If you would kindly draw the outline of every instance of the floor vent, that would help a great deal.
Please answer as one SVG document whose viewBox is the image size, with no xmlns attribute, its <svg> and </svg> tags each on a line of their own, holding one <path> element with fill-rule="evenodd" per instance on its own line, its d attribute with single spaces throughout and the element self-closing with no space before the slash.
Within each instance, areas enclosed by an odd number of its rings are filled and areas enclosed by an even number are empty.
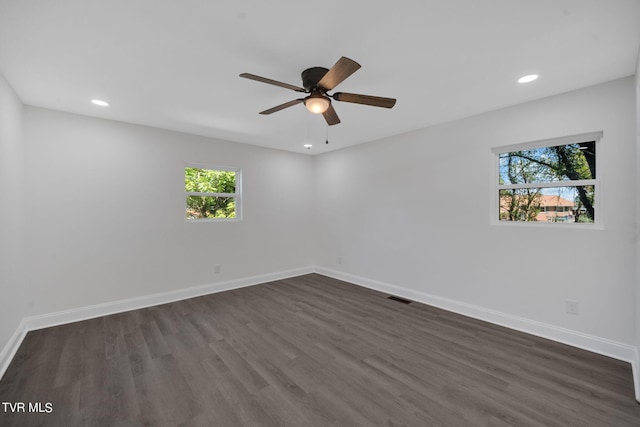
<svg viewBox="0 0 640 427">
<path fill-rule="evenodd" d="M 400 297 L 391 295 L 387 298 L 404 304 L 408 304 L 412 302 L 413 301 Z"/>
</svg>

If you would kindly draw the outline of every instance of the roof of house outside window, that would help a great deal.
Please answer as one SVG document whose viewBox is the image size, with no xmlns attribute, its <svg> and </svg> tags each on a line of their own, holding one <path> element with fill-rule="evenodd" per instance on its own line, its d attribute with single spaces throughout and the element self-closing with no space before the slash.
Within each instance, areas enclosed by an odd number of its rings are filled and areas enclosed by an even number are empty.
<svg viewBox="0 0 640 427">
<path fill-rule="evenodd" d="M 543 207 L 555 206 L 560 207 L 576 207 L 574 202 L 561 197 L 556 195 L 541 195 L 541 202 L 540 206 Z"/>
</svg>

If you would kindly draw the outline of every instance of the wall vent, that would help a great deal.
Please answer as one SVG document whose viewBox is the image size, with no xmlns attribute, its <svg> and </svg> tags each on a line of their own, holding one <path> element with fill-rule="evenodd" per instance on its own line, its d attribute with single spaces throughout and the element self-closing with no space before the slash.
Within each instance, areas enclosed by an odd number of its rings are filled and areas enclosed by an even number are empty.
<svg viewBox="0 0 640 427">
<path fill-rule="evenodd" d="M 397 296 L 392 295 L 387 298 L 404 304 L 408 304 L 412 302 L 413 301 Z"/>
</svg>

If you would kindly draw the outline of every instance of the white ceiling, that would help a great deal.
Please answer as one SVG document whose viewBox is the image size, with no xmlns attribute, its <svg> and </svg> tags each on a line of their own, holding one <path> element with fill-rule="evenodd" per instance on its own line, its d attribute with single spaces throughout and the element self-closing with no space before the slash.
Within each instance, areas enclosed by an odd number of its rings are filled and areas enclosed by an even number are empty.
<svg viewBox="0 0 640 427">
<path fill-rule="evenodd" d="M 368 1 L 234 0 L 0 0 L 0 70 L 26 104 L 292 151 L 316 154 L 603 82 L 633 74 L 640 44 L 640 0 L 425 0 Z M 360 63 L 362 68 L 337 87 L 340 91 L 398 98 L 393 110 L 334 101 L 334 106 L 343 123 L 329 128 L 330 145 L 324 144 L 327 127 L 322 117 L 310 114 L 301 104 L 265 117 L 257 112 L 299 97 L 297 92 L 237 77 L 243 71 L 301 86 L 300 71 L 313 66 L 331 67 L 343 55 Z M 541 74 L 536 82 L 526 85 L 516 84 L 516 78 L 529 73 Z M 88 101 L 97 97 L 112 103 L 108 108 L 95 107 Z M 301 146 L 310 140 L 315 145 L 309 152 Z"/>
</svg>

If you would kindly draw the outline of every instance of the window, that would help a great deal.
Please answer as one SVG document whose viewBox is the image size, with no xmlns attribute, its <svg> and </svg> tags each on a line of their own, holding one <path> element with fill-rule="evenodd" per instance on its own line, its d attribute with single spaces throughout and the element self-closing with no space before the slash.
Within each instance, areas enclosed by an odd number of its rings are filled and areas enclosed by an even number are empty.
<svg viewBox="0 0 640 427">
<path fill-rule="evenodd" d="M 493 213 L 494 222 L 526 222 L 599 224 L 600 220 L 597 205 L 599 194 L 599 188 L 596 172 L 596 146 L 603 134 L 598 132 L 505 147 L 493 148 L 496 158 L 497 188 L 493 190 L 498 199 L 494 205 L 498 209 Z"/>
<path fill-rule="evenodd" d="M 218 167 L 206 168 L 193 165 L 185 165 L 186 220 L 239 220 L 241 211 L 240 180 L 241 175 L 239 169 Z"/>
</svg>

